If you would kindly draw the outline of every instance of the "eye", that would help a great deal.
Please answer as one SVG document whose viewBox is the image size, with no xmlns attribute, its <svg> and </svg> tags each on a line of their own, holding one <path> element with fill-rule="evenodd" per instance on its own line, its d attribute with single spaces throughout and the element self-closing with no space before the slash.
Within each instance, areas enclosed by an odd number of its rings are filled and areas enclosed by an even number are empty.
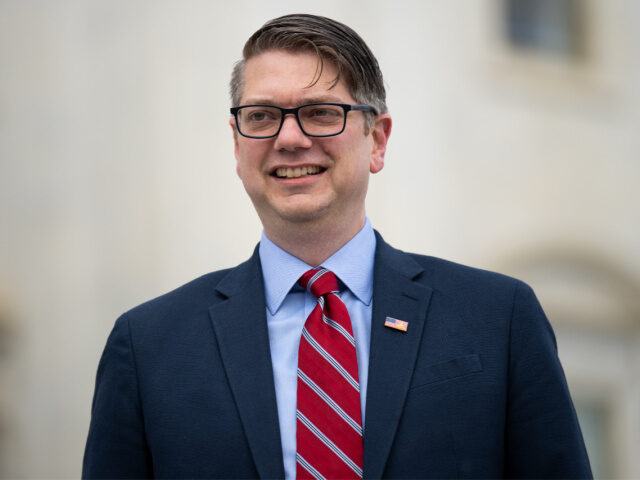
<svg viewBox="0 0 640 480">
<path fill-rule="evenodd" d="M 339 123 L 342 119 L 344 115 L 342 108 L 331 105 L 322 104 L 324 105 L 310 105 L 305 107 L 300 111 L 303 121 L 321 124 L 329 124 Z"/>
<path fill-rule="evenodd" d="M 310 116 L 314 116 L 318 117 L 331 115 L 331 113 L 328 109 L 320 108 L 316 108 L 310 112 Z"/>
<path fill-rule="evenodd" d="M 273 120 L 275 119 L 276 115 L 273 111 L 267 110 L 251 110 L 247 112 L 247 121 L 254 122 L 261 122 Z"/>
<path fill-rule="evenodd" d="M 308 117 L 331 117 L 340 116 L 340 112 L 337 109 L 329 107 L 319 106 L 308 110 Z"/>
</svg>

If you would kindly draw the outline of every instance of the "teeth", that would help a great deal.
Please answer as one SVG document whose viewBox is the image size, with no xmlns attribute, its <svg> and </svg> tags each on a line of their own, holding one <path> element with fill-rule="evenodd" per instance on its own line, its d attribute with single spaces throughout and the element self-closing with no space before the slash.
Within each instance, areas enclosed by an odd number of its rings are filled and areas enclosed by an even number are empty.
<svg viewBox="0 0 640 480">
<path fill-rule="evenodd" d="M 280 178 L 298 178 L 304 176 L 317 174 L 321 171 L 319 166 L 303 166 L 294 168 L 288 167 L 282 167 L 276 169 L 276 176 Z"/>
</svg>

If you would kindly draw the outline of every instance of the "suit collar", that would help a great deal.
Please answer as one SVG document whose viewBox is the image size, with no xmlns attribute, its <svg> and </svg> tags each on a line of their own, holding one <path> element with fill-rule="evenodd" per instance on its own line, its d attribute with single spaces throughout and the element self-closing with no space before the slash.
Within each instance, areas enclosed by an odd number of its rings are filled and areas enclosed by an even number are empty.
<svg viewBox="0 0 640 480">
<path fill-rule="evenodd" d="M 252 283 L 258 273 L 262 282 L 262 279 L 258 246 L 256 246 L 252 255 L 248 260 L 229 270 L 227 274 L 219 282 L 215 287 L 216 291 L 226 298 L 242 292 L 246 290 L 246 285 Z"/>
<path fill-rule="evenodd" d="M 415 279 L 424 272 L 424 268 L 419 264 L 408 254 L 400 250 L 394 248 L 384 241 L 380 233 L 376 229 L 374 231 L 376 238 L 375 274 L 381 271 L 391 270 L 410 280 Z M 384 283 L 384 277 L 376 279 Z"/>
</svg>

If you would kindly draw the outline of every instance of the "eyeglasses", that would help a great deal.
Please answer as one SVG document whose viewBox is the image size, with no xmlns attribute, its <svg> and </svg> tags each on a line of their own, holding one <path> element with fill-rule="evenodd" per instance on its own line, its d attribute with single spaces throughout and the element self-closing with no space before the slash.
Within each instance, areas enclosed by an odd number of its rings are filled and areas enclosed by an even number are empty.
<svg viewBox="0 0 640 480">
<path fill-rule="evenodd" d="M 369 105 L 361 104 L 354 105 L 334 103 L 312 103 L 293 108 L 284 108 L 272 105 L 260 104 L 238 106 L 230 109 L 235 118 L 238 131 L 244 137 L 259 139 L 271 138 L 278 135 L 284 122 L 285 115 L 292 114 L 296 117 L 299 127 L 305 135 L 312 137 L 328 137 L 338 135 L 344 131 L 346 124 L 347 112 L 351 111 L 376 112 L 375 108 Z"/>
</svg>

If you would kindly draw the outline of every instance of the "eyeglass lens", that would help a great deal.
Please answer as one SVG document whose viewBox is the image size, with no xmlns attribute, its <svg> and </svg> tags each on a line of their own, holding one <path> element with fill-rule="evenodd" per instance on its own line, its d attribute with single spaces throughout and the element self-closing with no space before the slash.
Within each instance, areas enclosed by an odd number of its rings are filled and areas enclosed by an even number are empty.
<svg viewBox="0 0 640 480">
<path fill-rule="evenodd" d="M 340 133 L 344 126 L 345 114 L 343 107 L 327 104 L 317 104 L 301 107 L 298 112 L 298 117 L 305 134 L 322 136 Z M 272 136 L 277 133 L 282 121 L 282 111 L 278 108 L 266 106 L 249 106 L 240 108 L 238 115 L 239 128 L 243 134 L 252 136 L 263 137 Z"/>
</svg>

